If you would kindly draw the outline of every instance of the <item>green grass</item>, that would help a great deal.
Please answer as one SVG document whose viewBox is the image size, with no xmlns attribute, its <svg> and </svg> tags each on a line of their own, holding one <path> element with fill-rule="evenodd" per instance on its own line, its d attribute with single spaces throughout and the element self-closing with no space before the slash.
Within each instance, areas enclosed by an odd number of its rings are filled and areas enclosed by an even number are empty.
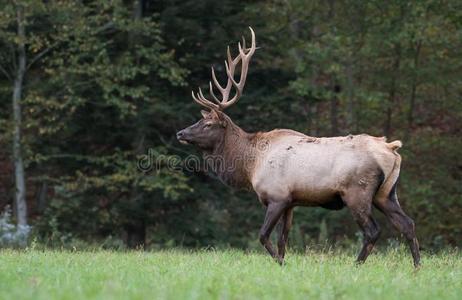
<svg viewBox="0 0 462 300">
<path fill-rule="evenodd" d="M 0 250 L 0 299 L 7 299 L 462 299 L 462 256 L 457 252 L 435 255 L 423 255 L 423 266 L 417 272 L 413 269 L 410 256 L 406 251 L 391 251 L 371 255 L 365 265 L 355 266 L 353 255 L 340 252 L 334 253 L 311 252 L 304 254 L 288 253 L 286 266 L 280 267 L 264 254 L 256 253 L 247 254 L 237 250 L 187 252 L 179 251 L 143 252 L 139 251 L 125 252 L 96 251 L 92 252 L 48 251 L 30 250 L 26 251 Z"/>
</svg>

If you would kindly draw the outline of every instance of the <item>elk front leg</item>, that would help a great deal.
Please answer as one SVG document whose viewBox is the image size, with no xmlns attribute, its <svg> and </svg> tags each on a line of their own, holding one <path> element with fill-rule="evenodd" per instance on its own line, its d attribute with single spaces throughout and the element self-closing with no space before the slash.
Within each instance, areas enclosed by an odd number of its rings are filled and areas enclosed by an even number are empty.
<svg viewBox="0 0 462 300">
<path fill-rule="evenodd" d="M 280 218 L 282 214 L 287 207 L 287 204 L 283 202 L 268 203 L 265 219 L 263 224 L 260 230 L 260 235 L 259 233 L 261 243 L 266 249 L 271 256 L 276 259 L 278 258 L 276 253 L 269 238 L 276 224 Z"/>
<path fill-rule="evenodd" d="M 380 235 L 380 228 L 378 224 L 372 216 L 371 205 L 373 194 L 375 187 L 371 185 L 371 186 L 365 189 L 361 187 L 354 187 L 347 191 L 342 197 L 342 199 L 349 209 L 353 217 L 359 226 L 363 234 L 363 244 L 360 252 L 357 258 L 357 263 L 362 263 L 367 259 Z"/>
<path fill-rule="evenodd" d="M 377 222 L 370 216 L 361 216 L 357 214 L 353 213 L 354 216 L 363 233 L 363 245 L 361 250 L 357 258 L 357 263 L 364 263 L 367 258 L 371 252 L 380 235 L 380 228 Z"/>
<path fill-rule="evenodd" d="M 278 251 L 279 259 L 283 264 L 285 253 L 286 247 L 288 239 L 288 235 L 292 225 L 293 213 L 293 208 L 291 207 L 286 209 L 280 220 L 281 224 L 278 241 Z"/>
</svg>

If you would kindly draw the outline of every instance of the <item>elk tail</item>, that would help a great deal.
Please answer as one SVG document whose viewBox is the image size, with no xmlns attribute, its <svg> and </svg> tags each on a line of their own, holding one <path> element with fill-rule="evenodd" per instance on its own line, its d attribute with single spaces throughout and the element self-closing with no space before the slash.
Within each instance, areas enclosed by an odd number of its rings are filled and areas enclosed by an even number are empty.
<svg viewBox="0 0 462 300">
<path fill-rule="evenodd" d="M 385 174 L 385 179 L 379 188 L 374 200 L 375 201 L 380 201 L 388 198 L 390 194 L 395 186 L 398 180 L 400 172 L 401 162 L 401 156 L 395 151 L 402 146 L 401 141 L 396 141 L 386 144 L 390 149 L 394 151 L 395 155 L 395 159 L 392 170 L 387 174 Z"/>
<path fill-rule="evenodd" d="M 402 143 L 400 140 L 397 140 L 386 144 L 388 148 L 392 150 L 393 151 L 395 151 L 402 147 L 403 144 Z"/>
</svg>

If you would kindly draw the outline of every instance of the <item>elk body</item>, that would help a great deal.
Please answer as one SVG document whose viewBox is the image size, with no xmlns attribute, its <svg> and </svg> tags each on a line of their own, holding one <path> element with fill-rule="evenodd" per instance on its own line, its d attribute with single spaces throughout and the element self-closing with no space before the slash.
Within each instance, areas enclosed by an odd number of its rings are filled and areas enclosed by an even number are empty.
<svg viewBox="0 0 462 300">
<path fill-rule="evenodd" d="M 180 142 L 194 145 L 203 151 L 205 160 L 220 179 L 229 185 L 253 189 L 261 202 L 266 208 L 266 215 L 260 231 L 260 241 L 272 257 L 283 263 L 285 248 L 292 222 L 293 210 L 294 206 L 319 206 L 329 209 L 340 209 L 346 206 L 359 226 L 364 236 L 363 246 L 357 258 L 357 262 L 364 262 L 379 237 L 380 227 L 372 216 L 373 206 L 383 213 L 399 232 L 408 240 L 415 266 L 419 265 L 420 259 L 419 248 L 413 220 L 407 216 L 399 205 L 396 188 L 400 170 L 401 158 L 397 151 L 402 146 L 400 141 L 387 143 L 385 139 L 366 135 L 351 135 L 344 137 L 321 138 L 308 136 L 302 133 L 286 129 L 277 129 L 267 132 L 247 133 L 234 123 L 223 111 L 238 100 L 242 93 L 246 78 L 250 59 L 256 49 L 254 31 L 250 28 L 252 36 L 251 48 L 247 48 L 239 43 L 239 55 L 233 59 L 228 48 L 228 58 L 225 64 L 228 80 L 225 88 L 219 84 L 212 67 L 212 76 L 215 86 L 221 93 L 221 100 L 215 94 L 211 82 L 209 86 L 213 102 L 205 98 L 201 90 L 197 94 L 193 94 L 193 99 L 209 111 L 202 111 L 203 118 L 193 125 L 177 133 L 177 137 Z M 268 238 L 279 221 L 280 226 L 277 252 Z M 234 72 L 239 62 L 241 66 L 240 81 L 236 82 L 234 78 Z M 236 90 L 234 97 L 230 100 L 230 93 L 233 86 Z"/>
</svg>

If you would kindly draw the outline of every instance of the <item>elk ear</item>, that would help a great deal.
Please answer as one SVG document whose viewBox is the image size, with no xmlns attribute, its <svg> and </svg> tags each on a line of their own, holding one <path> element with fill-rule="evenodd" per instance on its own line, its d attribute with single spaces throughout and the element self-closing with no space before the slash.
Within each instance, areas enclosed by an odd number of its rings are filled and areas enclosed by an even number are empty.
<svg viewBox="0 0 462 300">
<path fill-rule="evenodd" d="M 201 114 L 204 119 L 207 119 L 208 118 L 210 113 L 204 110 L 201 110 Z"/>
<path fill-rule="evenodd" d="M 219 121 L 220 125 L 224 127 L 226 127 L 227 124 L 226 119 L 223 115 L 223 113 L 219 111 L 212 109 L 210 113 L 212 119 Z"/>
<path fill-rule="evenodd" d="M 219 112 L 213 109 L 210 112 L 210 117 L 215 120 L 220 120 L 223 118 L 221 117 Z"/>
</svg>

